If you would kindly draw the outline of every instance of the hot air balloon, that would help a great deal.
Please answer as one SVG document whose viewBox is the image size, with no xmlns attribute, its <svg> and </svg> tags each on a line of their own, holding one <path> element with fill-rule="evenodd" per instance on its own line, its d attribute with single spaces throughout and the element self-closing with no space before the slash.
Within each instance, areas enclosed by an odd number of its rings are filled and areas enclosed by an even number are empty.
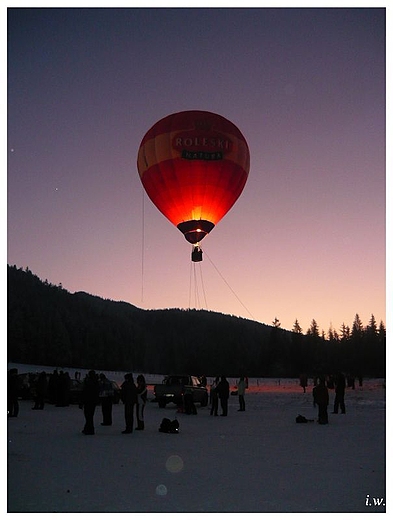
<svg viewBox="0 0 393 520">
<path fill-rule="evenodd" d="M 231 122 L 220 115 L 205 111 L 185 111 L 169 115 L 156 123 L 144 136 L 140 145 L 137 162 L 138 171 L 145 190 L 151 200 L 163 215 L 183 233 L 187 241 L 193 244 L 192 261 L 202 261 L 202 251 L 199 244 L 232 207 L 242 192 L 248 177 L 250 162 L 248 145 L 240 130 Z"/>
</svg>

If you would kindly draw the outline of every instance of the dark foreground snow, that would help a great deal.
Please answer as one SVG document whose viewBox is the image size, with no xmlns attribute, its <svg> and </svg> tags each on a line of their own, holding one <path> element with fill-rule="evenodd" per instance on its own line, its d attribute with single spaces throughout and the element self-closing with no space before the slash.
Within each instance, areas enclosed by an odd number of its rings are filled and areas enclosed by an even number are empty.
<svg viewBox="0 0 393 520">
<path fill-rule="evenodd" d="M 237 396 L 230 396 L 228 417 L 211 417 L 208 408 L 197 408 L 197 416 L 179 414 L 173 404 L 161 410 L 156 403 L 148 402 L 145 413 L 146 429 L 124 436 L 123 404 L 115 405 L 113 409 L 113 426 L 101 427 L 102 413 L 98 408 L 95 416 L 96 432 L 95 436 L 84 436 L 81 432 L 84 422 L 83 413 L 75 404 L 64 409 L 47 404 L 43 411 L 33 411 L 31 402 L 22 400 L 19 418 L 8 418 L 8 512 L 122 512 L 157 513 L 168 512 L 209 513 L 248 512 L 315 513 L 338 512 L 376 513 L 386 511 L 385 467 L 385 390 L 382 380 L 365 381 L 362 389 L 346 390 L 347 415 L 329 415 L 330 425 L 323 426 L 316 423 L 295 424 L 298 413 L 315 420 L 318 411 L 312 405 L 311 386 L 304 395 L 296 380 L 288 381 L 283 384 L 251 386 L 246 396 L 246 412 L 238 412 Z M 180 420 L 179 435 L 158 433 L 158 429 L 163 417 Z M 334 392 L 330 391 L 332 411 Z"/>
</svg>

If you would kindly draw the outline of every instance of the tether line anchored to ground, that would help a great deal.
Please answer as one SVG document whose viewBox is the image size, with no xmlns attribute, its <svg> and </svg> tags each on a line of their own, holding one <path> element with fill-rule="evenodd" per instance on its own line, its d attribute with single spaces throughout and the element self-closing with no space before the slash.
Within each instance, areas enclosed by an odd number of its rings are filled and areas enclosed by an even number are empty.
<svg viewBox="0 0 393 520">
<path fill-rule="evenodd" d="M 143 190 L 142 191 L 142 217 L 141 244 L 141 301 L 143 304 L 144 296 L 144 254 L 145 244 L 144 246 L 145 238 L 145 194 Z"/>
<path fill-rule="evenodd" d="M 196 308 L 201 307 L 200 301 L 200 297 L 198 289 L 198 281 L 197 268 L 196 263 L 191 261 L 190 264 L 190 271 L 189 294 L 189 308 L 191 308 L 192 288 L 192 280 L 194 280 L 194 294 L 195 306 Z M 202 273 L 202 268 L 199 262 L 199 275 L 201 282 L 201 287 L 203 295 L 204 303 L 206 309 L 208 310 L 207 303 L 206 295 L 204 285 Z"/>
<path fill-rule="evenodd" d="M 221 273 L 208 255 L 204 249 L 204 254 L 207 258 L 211 264 L 225 283 L 236 298 L 242 306 L 247 312 L 254 321 L 256 321 L 256 320 L 252 314 L 235 292 Z"/>
</svg>

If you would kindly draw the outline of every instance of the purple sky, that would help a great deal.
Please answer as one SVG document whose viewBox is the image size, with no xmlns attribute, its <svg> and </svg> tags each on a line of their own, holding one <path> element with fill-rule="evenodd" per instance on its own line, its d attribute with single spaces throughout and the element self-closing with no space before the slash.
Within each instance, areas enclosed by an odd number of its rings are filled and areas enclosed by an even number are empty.
<svg viewBox="0 0 393 520">
<path fill-rule="evenodd" d="M 250 318 L 270 325 L 276 316 L 284 328 L 291 329 L 296 317 L 305 333 L 313 318 L 326 333 L 331 324 L 338 332 L 342 323 L 351 326 L 356 312 L 366 325 L 373 313 L 378 323 L 385 317 L 385 9 L 61 9 L 9 9 L 8 36 L 8 263 L 30 268 L 35 274 L 74 293 L 80 290 L 112 300 L 124 300 L 144 309 L 197 307 Z M 201 264 L 190 263 L 191 247 L 179 231 L 161 215 L 144 193 L 136 167 L 137 152 L 144 133 L 159 119 L 181 110 L 208 110 L 219 114 L 235 123 L 248 141 L 251 158 L 250 175 L 244 191 L 234 207 L 203 242 L 204 260 Z"/>
</svg>

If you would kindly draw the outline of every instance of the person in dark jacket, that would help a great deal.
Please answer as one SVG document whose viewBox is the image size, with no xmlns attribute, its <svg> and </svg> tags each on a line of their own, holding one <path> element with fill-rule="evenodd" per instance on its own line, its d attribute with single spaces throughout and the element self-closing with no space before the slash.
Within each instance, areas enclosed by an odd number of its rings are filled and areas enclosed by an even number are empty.
<svg viewBox="0 0 393 520">
<path fill-rule="evenodd" d="M 217 389 L 219 382 L 219 377 L 216 377 L 214 381 L 211 386 L 210 392 L 211 406 L 210 415 L 218 416 L 218 396 Z"/>
<path fill-rule="evenodd" d="M 13 368 L 8 371 L 7 378 L 7 417 L 17 417 L 19 412 L 19 405 L 18 401 L 19 395 L 19 390 L 20 386 L 18 376 L 18 368 Z"/>
<path fill-rule="evenodd" d="M 47 380 L 47 375 L 45 371 L 44 371 L 39 374 L 37 381 L 35 389 L 36 393 L 35 402 L 33 410 L 43 410 L 44 408 L 45 399 L 47 394 L 48 381 Z"/>
<path fill-rule="evenodd" d="M 339 373 L 336 377 L 335 386 L 335 394 L 334 409 L 333 413 L 337 415 L 340 406 L 341 413 L 344 414 L 346 413 L 344 398 L 345 394 L 345 377 L 343 373 Z"/>
<path fill-rule="evenodd" d="M 306 393 L 306 388 L 308 385 L 308 379 L 306 374 L 301 374 L 300 377 L 300 385 L 303 389 L 303 392 Z"/>
<path fill-rule="evenodd" d="M 184 390 L 183 399 L 183 409 L 184 413 L 188 415 L 192 414 L 193 415 L 197 415 L 197 410 L 194 402 L 194 398 L 192 390 L 192 388 L 188 386 L 186 386 Z"/>
<path fill-rule="evenodd" d="M 313 394 L 314 404 L 318 405 L 318 424 L 328 424 L 328 416 L 327 409 L 329 402 L 329 395 L 328 390 L 325 383 L 325 379 L 321 377 L 318 382 L 317 386 L 315 386 L 313 390 Z"/>
<path fill-rule="evenodd" d="M 228 412 L 228 403 L 229 395 L 230 391 L 229 384 L 225 376 L 221 376 L 220 382 L 219 383 L 217 387 L 217 393 L 220 400 L 220 402 L 222 410 L 221 416 L 227 416 Z"/>
<path fill-rule="evenodd" d="M 144 430 L 144 409 L 146 404 L 147 398 L 147 387 L 146 382 L 144 377 L 141 373 L 137 378 L 137 400 L 136 407 L 137 425 L 136 430 Z"/>
<path fill-rule="evenodd" d="M 70 402 L 70 394 L 71 380 L 68 372 L 60 371 L 58 381 L 56 406 L 60 407 L 64 407 L 69 406 Z"/>
<path fill-rule="evenodd" d="M 99 380 L 100 387 L 99 396 L 101 405 L 103 420 L 101 424 L 107 426 L 112 425 L 112 409 L 113 405 L 114 393 L 113 387 L 111 382 L 104 373 L 100 373 Z"/>
<path fill-rule="evenodd" d="M 124 434 L 128 434 L 133 432 L 134 413 L 134 407 L 137 401 L 137 389 L 134 383 L 133 375 L 129 373 L 125 375 L 125 380 L 121 386 L 121 398 L 124 404 L 124 408 L 126 428 L 122 433 Z"/>
<path fill-rule="evenodd" d="M 91 369 L 86 376 L 83 383 L 82 397 L 82 401 L 79 408 L 83 408 L 84 412 L 85 420 L 85 425 L 82 431 L 85 435 L 94 435 L 95 431 L 94 426 L 94 415 L 96 407 L 99 403 L 99 380 L 95 371 Z"/>
<path fill-rule="evenodd" d="M 47 388 L 49 402 L 52 403 L 56 404 L 58 402 L 59 380 L 59 375 L 57 369 L 54 369 L 52 374 L 50 375 L 48 383 L 48 390 Z"/>
<path fill-rule="evenodd" d="M 242 376 L 239 381 L 237 386 L 238 386 L 239 409 L 238 411 L 245 411 L 245 399 L 246 383 L 245 378 L 246 377 Z"/>
</svg>

